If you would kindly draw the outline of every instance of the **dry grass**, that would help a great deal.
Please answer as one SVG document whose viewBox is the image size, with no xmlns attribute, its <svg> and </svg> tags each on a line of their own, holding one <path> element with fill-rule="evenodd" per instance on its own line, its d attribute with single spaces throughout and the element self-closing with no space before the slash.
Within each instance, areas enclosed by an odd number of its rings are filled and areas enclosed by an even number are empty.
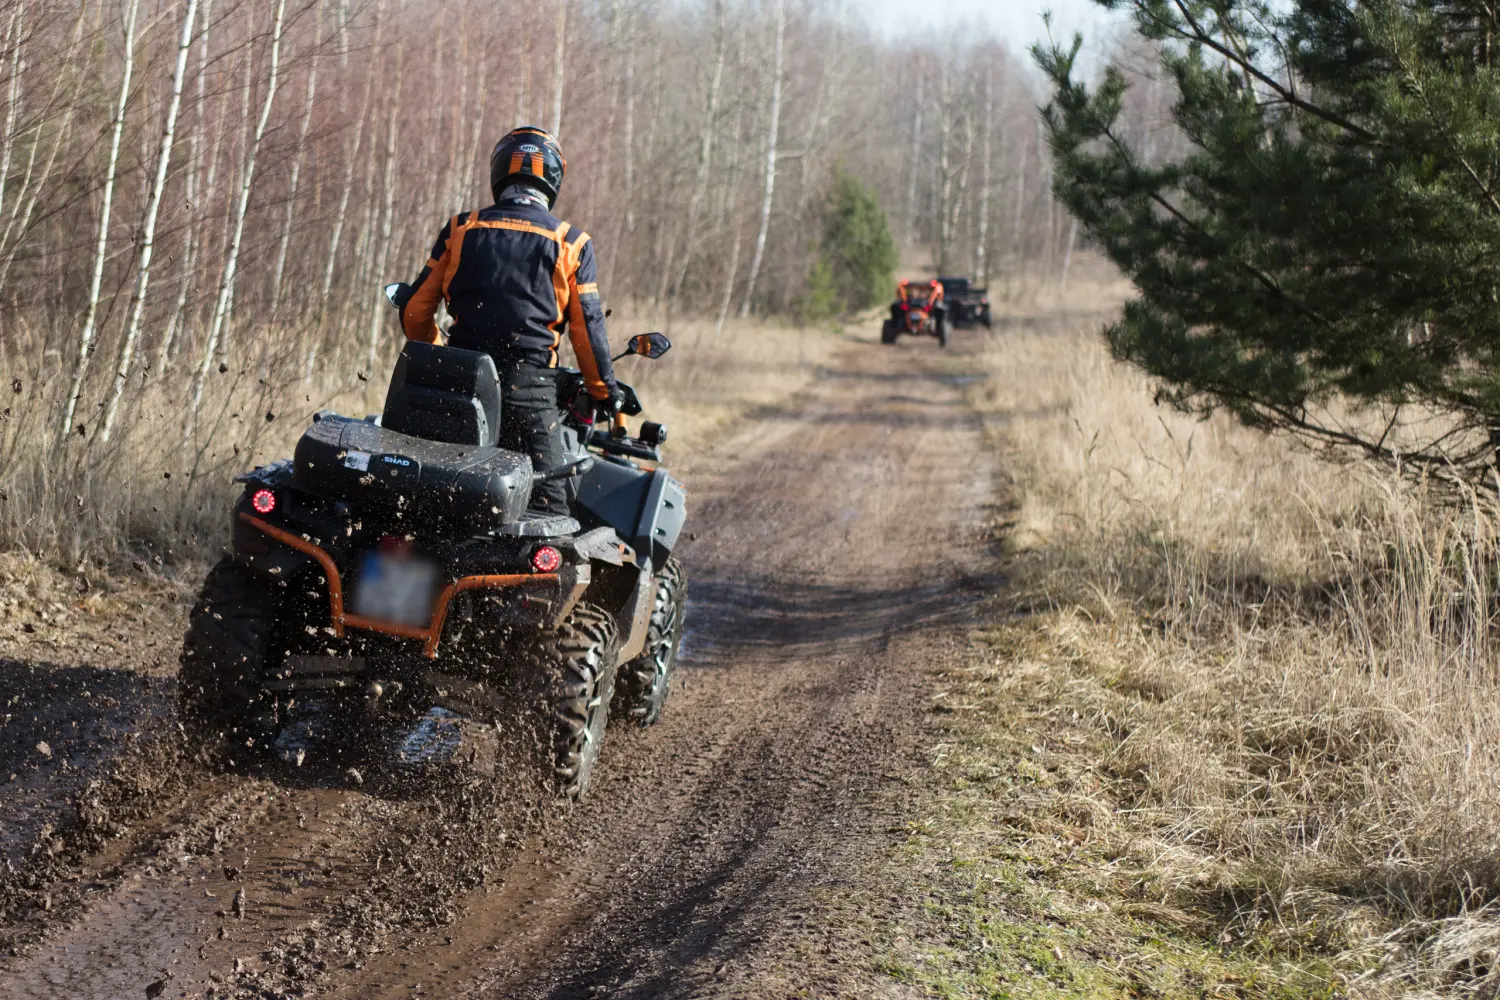
<svg viewBox="0 0 1500 1000">
<path fill-rule="evenodd" d="M 1500 925 L 1488 910 L 1500 896 L 1500 654 L 1495 642 L 1500 510 L 1476 498 L 1460 509 L 1437 507 L 1418 487 L 1359 466 L 1333 466 L 1296 446 L 1219 420 L 1195 421 L 1153 406 L 1147 380 L 1109 359 L 1097 329 L 1124 290 L 1095 277 L 1088 287 L 999 314 L 976 401 L 1006 456 L 1016 501 L 1003 527 L 1013 556 L 1017 605 L 1034 613 L 1002 630 L 1016 667 L 1002 688 L 1041 668 L 1081 728 L 1106 738 L 1077 822 L 1139 864 L 1163 907 L 1212 917 L 1221 938 L 1325 955 L 1343 987 L 1364 995 L 1448 993 L 1493 995 L 1500 982 Z"/>
<path fill-rule="evenodd" d="M 142 379 L 130 396 L 113 439 L 105 446 L 91 441 L 103 385 L 91 385 L 79 410 L 86 434 L 72 436 L 65 451 L 54 447 L 68 360 L 52 345 L 67 342 L 24 327 L 15 332 L 19 348 L 7 356 L 0 408 L 0 551 L 24 552 L 67 570 L 142 562 L 150 566 L 195 565 L 223 544 L 232 477 L 240 471 L 288 454 L 314 412 L 327 407 L 351 414 L 378 411 L 400 338 L 392 323 L 376 372 L 365 372 L 365 349 L 351 333 L 341 349 L 323 353 L 308 371 L 309 330 L 240 330 L 232 368 L 210 374 L 205 402 L 195 429 L 188 432 L 192 372 L 178 368 Z M 671 424 L 668 457 L 708 444 L 714 427 L 740 413 L 791 393 L 809 377 L 838 341 L 833 335 L 750 322 L 730 322 L 718 333 L 712 323 L 678 322 L 670 329 L 675 349 L 658 363 L 629 358 L 619 363 L 621 377 L 642 389 L 648 416 Z M 652 328 L 654 316 L 614 317 L 615 341 L 623 343 L 624 333 Z"/>
</svg>

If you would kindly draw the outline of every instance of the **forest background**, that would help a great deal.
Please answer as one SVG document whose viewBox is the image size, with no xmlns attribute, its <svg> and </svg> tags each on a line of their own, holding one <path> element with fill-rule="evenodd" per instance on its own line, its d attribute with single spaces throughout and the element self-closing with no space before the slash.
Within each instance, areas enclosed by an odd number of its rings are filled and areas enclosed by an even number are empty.
<svg viewBox="0 0 1500 1000">
<path fill-rule="evenodd" d="M 379 287 L 416 273 L 445 218 L 488 201 L 486 156 L 496 137 L 520 122 L 556 130 L 571 160 L 559 211 L 595 237 L 608 306 L 653 323 L 708 316 L 716 338 L 730 324 L 804 312 L 807 278 L 821 257 L 820 234 L 830 191 L 852 184 L 879 201 L 906 256 L 1014 293 L 1039 275 L 1066 284 L 1079 230 L 1051 196 L 1051 170 L 1036 114 L 1042 85 L 1022 54 L 980 31 L 867 27 L 820 0 L 521 2 L 399 0 L 0 0 L 0 360 L 10 388 L 0 421 L 0 544 L 73 559 L 127 545 L 167 549 L 213 526 L 227 475 L 282 442 L 273 423 L 285 407 L 290 424 L 353 392 L 371 402 L 399 345 Z M 1152 79 L 1135 96 L 1141 122 L 1159 116 L 1167 90 Z"/>
</svg>

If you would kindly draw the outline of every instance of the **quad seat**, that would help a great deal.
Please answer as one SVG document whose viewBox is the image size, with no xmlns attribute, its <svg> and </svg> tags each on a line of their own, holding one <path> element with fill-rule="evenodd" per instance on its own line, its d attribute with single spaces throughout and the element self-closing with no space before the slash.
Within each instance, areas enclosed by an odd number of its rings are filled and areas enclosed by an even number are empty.
<svg viewBox="0 0 1500 1000">
<path fill-rule="evenodd" d="M 329 414 L 321 415 L 297 442 L 292 479 L 299 488 L 327 499 L 375 504 L 412 513 L 416 518 L 435 516 L 453 520 L 475 528 L 491 530 L 523 520 L 534 478 L 529 456 L 491 446 L 464 445 L 418 438 L 368 421 Z"/>
<path fill-rule="evenodd" d="M 403 348 L 390 383 L 381 422 L 386 429 L 425 440 L 452 444 L 493 447 L 499 442 L 502 400 L 500 385 L 493 359 L 488 354 L 409 340 Z"/>
</svg>

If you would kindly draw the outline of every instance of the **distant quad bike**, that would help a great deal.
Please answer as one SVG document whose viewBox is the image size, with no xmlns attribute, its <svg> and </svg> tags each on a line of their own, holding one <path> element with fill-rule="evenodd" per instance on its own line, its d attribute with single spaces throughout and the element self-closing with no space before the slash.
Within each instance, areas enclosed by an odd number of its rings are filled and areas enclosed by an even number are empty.
<svg viewBox="0 0 1500 1000">
<path fill-rule="evenodd" d="M 936 337 L 941 347 L 947 348 L 949 341 L 949 325 L 945 314 L 946 310 L 936 308 L 941 292 L 940 287 L 935 281 L 926 286 L 903 284 L 904 294 L 892 305 L 890 317 L 885 320 L 882 327 L 881 342 L 886 345 L 894 345 L 901 335 L 924 336 Z"/>
<path fill-rule="evenodd" d="M 944 276 L 937 279 L 944 289 L 944 300 L 952 323 L 957 329 L 978 325 L 988 328 L 992 325 L 991 309 L 986 288 L 976 287 L 968 277 Z"/>
<path fill-rule="evenodd" d="M 518 734 L 568 798 L 586 791 L 611 712 L 650 725 L 664 710 L 682 633 L 686 580 L 673 552 L 685 521 L 684 488 L 658 462 L 666 428 L 647 421 L 629 438 L 624 418 L 642 412 L 636 392 L 624 384 L 624 408 L 611 427 L 596 426 L 582 376 L 568 369 L 559 382 L 568 460 L 554 469 L 534 470 L 529 456 L 497 448 L 502 401 L 494 360 L 485 354 L 410 341 L 400 354 L 381 415 L 358 419 L 321 411 L 296 446 L 295 456 L 238 476 L 245 489 L 233 508 L 233 551 L 210 571 L 192 615 L 181 658 L 178 715 L 192 746 L 223 765 L 264 752 L 310 700 L 375 733 L 384 719 L 413 721 L 436 706 Z M 529 517 L 526 512 L 534 482 L 565 479 L 573 516 Z M 627 353 L 657 359 L 671 344 L 656 333 L 634 337 Z M 397 302 L 402 285 L 386 289 Z"/>
</svg>

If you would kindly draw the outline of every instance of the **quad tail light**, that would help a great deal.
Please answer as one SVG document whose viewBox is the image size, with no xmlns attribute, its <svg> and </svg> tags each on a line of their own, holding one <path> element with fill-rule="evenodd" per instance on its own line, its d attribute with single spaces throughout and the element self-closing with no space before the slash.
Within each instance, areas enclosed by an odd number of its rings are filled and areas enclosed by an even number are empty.
<svg viewBox="0 0 1500 1000">
<path fill-rule="evenodd" d="M 545 545 L 536 549 L 531 556 L 531 565 L 534 571 L 540 573 L 548 573 L 555 572 L 560 566 L 562 562 L 562 554 L 557 548 L 549 545 Z"/>
<path fill-rule="evenodd" d="M 251 497 L 251 506 L 258 513 L 264 515 L 272 513 L 277 508 L 277 499 L 275 493 L 269 489 L 263 488 L 255 491 Z"/>
</svg>

